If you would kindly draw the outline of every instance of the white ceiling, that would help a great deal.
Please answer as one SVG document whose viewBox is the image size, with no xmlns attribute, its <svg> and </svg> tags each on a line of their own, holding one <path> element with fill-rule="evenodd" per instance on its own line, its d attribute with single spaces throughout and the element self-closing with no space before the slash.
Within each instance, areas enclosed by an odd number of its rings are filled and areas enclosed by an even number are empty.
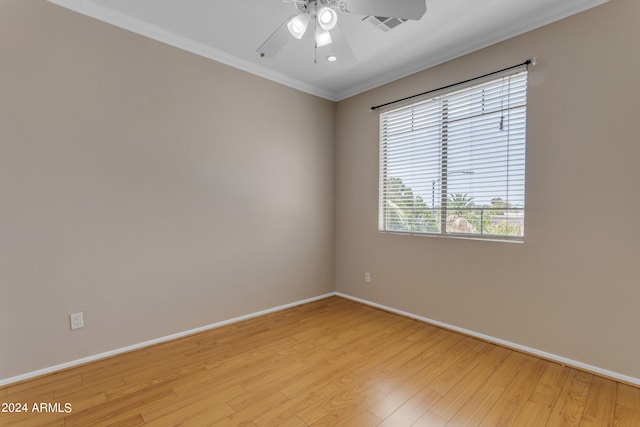
<svg viewBox="0 0 640 427">
<path fill-rule="evenodd" d="M 356 63 L 350 66 L 325 61 L 330 47 L 318 48 L 318 62 L 314 64 L 314 50 L 312 36 L 299 40 L 292 39 L 275 58 L 260 58 L 256 50 L 282 22 L 297 12 L 293 4 L 275 0 L 48 0 L 54 3 L 126 29 L 324 98 L 337 101 L 427 68 L 604 3 L 609 0 L 426 0 L 427 12 L 420 21 L 408 21 L 385 33 L 363 20 L 362 16 L 339 13 L 339 24 L 357 59 Z M 523 52 L 522 61 L 534 56 L 536 52 Z"/>
</svg>

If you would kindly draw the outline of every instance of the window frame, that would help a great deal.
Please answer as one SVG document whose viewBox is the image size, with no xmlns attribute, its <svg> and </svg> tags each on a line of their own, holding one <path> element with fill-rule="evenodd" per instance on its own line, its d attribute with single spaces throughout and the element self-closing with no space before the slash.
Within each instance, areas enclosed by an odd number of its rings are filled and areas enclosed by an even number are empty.
<svg viewBox="0 0 640 427">
<path fill-rule="evenodd" d="M 528 103 L 528 68 L 524 65 L 518 68 L 506 70 L 472 82 L 468 81 L 463 84 L 449 86 L 445 89 L 421 98 L 412 100 L 392 109 L 384 109 L 380 111 L 379 120 L 379 211 L 378 232 L 394 234 L 404 234 L 424 236 L 512 242 L 524 242 L 525 234 L 526 193 L 526 167 Z M 505 218 L 506 234 L 486 233 L 483 229 L 484 220 L 483 216 L 487 206 L 462 208 L 481 212 L 480 225 L 480 232 L 448 232 L 447 225 L 449 214 L 454 208 L 449 206 L 447 189 L 449 177 L 456 174 L 475 173 L 471 171 L 448 171 L 447 156 L 449 141 L 448 134 L 450 122 L 448 118 L 448 99 L 466 91 L 471 92 L 479 87 L 495 84 L 524 75 L 523 104 L 517 107 L 523 109 L 522 125 L 524 129 L 522 137 L 522 167 L 521 176 L 513 173 L 522 181 L 522 206 L 512 207 L 508 198 L 505 205 L 499 209 L 503 212 L 517 212 L 520 234 L 507 234 L 514 218 L 507 214 Z M 442 106 L 439 110 L 442 114 L 442 122 L 440 126 L 439 150 L 441 154 L 441 167 L 437 179 L 433 180 L 431 192 L 431 210 L 439 230 L 434 232 L 397 230 L 389 228 L 389 209 L 384 208 L 389 200 L 387 193 L 391 180 L 388 175 L 387 159 L 385 155 L 389 141 L 385 135 L 386 129 L 383 125 L 383 118 L 392 113 L 406 111 L 435 100 L 442 100 Z M 439 197 L 439 215 L 435 216 L 435 197 Z M 416 217 L 412 206 L 411 215 L 412 227 L 415 226 Z M 440 191 L 435 193 L 435 181 L 440 183 Z M 507 171 L 506 180 L 508 186 L 511 172 Z M 500 111 L 504 117 L 505 109 L 501 107 Z M 502 130 L 503 116 L 500 123 L 500 130 Z M 509 142 L 507 142 L 507 152 L 509 152 Z M 509 91 L 509 101 L 512 94 Z"/>
</svg>

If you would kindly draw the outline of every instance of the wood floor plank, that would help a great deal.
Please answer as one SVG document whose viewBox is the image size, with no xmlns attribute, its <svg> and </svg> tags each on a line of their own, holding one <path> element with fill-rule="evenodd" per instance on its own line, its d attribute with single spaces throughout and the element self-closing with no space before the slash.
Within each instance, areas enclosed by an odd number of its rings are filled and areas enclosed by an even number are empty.
<svg viewBox="0 0 640 427">
<path fill-rule="evenodd" d="M 624 405 L 617 405 L 615 409 L 614 424 L 615 427 L 636 427 L 640 426 L 640 409 L 631 409 Z"/>
<path fill-rule="evenodd" d="M 322 400 L 329 401 L 341 392 L 341 388 L 351 387 L 351 391 L 375 386 L 380 376 L 385 372 L 385 368 L 392 365 L 396 354 L 403 354 L 415 345 L 404 338 L 403 333 L 399 333 L 393 339 L 389 340 L 389 348 L 393 348 L 392 352 L 385 351 L 365 358 L 366 363 L 357 363 L 338 372 L 331 372 L 326 379 L 326 386 L 312 386 L 306 385 L 300 389 L 298 393 L 282 406 L 271 411 L 256 421 L 257 425 L 264 426 L 278 425 L 281 420 L 299 412 Z M 299 380 L 295 383 L 300 385 Z"/>
<path fill-rule="evenodd" d="M 357 410 L 352 413 L 342 416 L 338 416 L 335 414 L 329 414 L 329 415 L 319 419 L 310 425 L 314 427 L 369 427 L 378 425 L 380 423 L 380 419 L 365 410 Z M 306 426 L 310 424 L 305 423 L 300 426 Z"/>
<path fill-rule="evenodd" d="M 75 384 L 71 386 L 64 386 L 53 390 L 53 398 L 57 400 L 62 400 L 73 401 L 79 398 L 89 395 L 100 393 L 106 394 L 106 392 L 125 385 L 122 378 L 116 378 L 112 380 L 103 382 L 88 382 L 84 381 L 80 384 Z"/>
<path fill-rule="evenodd" d="M 137 424 L 151 427 L 182 426 L 200 426 L 207 425 L 233 415 L 235 412 L 226 402 L 221 404 L 200 406 L 196 408 L 192 406 L 188 405 L 181 408 L 177 411 L 169 413 L 160 418 L 148 420 L 142 414 L 143 424 Z"/>
<path fill-rule="evenodd" d="M 339 424 L 339 420 L 346 418 L 355 413 L 363 413 L 370 402 L 381 397 L 381 393 L 373 388 L 366 388 L 353 392 L 347 388 L 342 388 L 339 393 L 335 393 L 329 398 L 318 401 L 297 414 L 298 417 L 309 425 L 323 425 L 334 426 Z"/>
<path fill-rule="evenodd" d="M 509 355 L 509 351 L 503 348 L 497 347 L 492 347 L 489 353 L 484 358 L 479 361 L 477 366 L 467 372 L 428 410 L 441 418 L 449 420 L 464 406 L 467 401 L 472 398 Z"/>
<path fill-rule="evenodd" d="M 3 427 L 64 427 L 65 425 L 64 417 L 58 416 L 54 416 L 51 414 L 40 414 L 37 419 L 32 417 L 23 419 L 16 423 L 10 422 L 3 424 L 2 423 Z"/>
<path fill-rule="evenodd" d="M 356 370 L 358 366 L 367 360 L 363 355 L 355 352 L 344 353 L 342 361 L 326 361 L 310 370 L 309 379 L 305 376 L 290 379 L 280 387 L 283 393 L 288 396 L 289 400 L 277 407 L 271 409 L 256 419 L 256 425 L 261 426 L 277 425 L 281 422 L 296 415 L 310 406 L 320 401 L 330 399 L 342 389 L 347 388 L 344 382 L 344 378 Z M 288 383 L 297 386 L 287 392 L 291 394 L 284 393 Z M 262 389 L 261 393 L 272 393 L 273 387 L 269 389 Z M 303 387 L 298 387 L 301 383 L 307 385 Z M 321 372 L 320 378 L 316 375 Z"/>
<path fill-rule="evenodd" d="M 293 416 L 283 420 L 277 424 L 273 424 L 281 427 L 307 427 L 308 425 L 298 417 L 297 416 Z M 254 424 L 258 427 L 260 426 L 254 422 Z"/>
<path fill-rule="evenodd" d="M 571 371 L 570 368 L 554 363 L 548 363 L 544 373 L 536 387 L 536 392 L 537 392 L 550 397 L 554 402 L 562 390 L 565 383 Z"/>
<path fill-rule="evenodd" d="M 553 427 L 557 426 L 561 427 L 578 426 L 581 422 L 585 404 L 593 376 L 593 375 L 572 369 L 555 404 L 551 415 L 547 423 L 548 426 Z"/>
<path fill-rule="evenodd" d="M 630 386 L 625 384 L 619 383 L 617 387 L 617 403 L 628 408 L 632 409 L 636 409 L 640 408 L 640 388 Z"/>
<path fill-rule="evenodd" d="M 6 390 L 7 398 L 14 398 L 23 395 L 32 393 L 41 395 L 44 393 L 52 392 L 54 389 L 70 385 L 76 385 L 82 383 L 82 376 L 76 373 L 62 372 L 52 374 L 37 378 L 31 381 L 25 381 L 9 387 Z"/>
<path fill-rule="evenodd" d="M 474 345 L 473 340 L 468 340 L 461 336 L 451 334 L 450 339 L 446 339 L 439 342 L 428 352 L 424 352 L 387 377 L 388 382 L 395 387 L 385 395 L 384 399 L 374 403 L 368 410 L 379 418 L 385 419 L 398 409 L 407 401 L 449 367 L 469 349 Z M 414 361 L 419 357 L 420 361 Z"/>
<path fill-rule="evenodd" d="M 419 391 L 409 399 L 383 421 L 380 425 L 382 427 L 391 427 L 403 425 L 411 425 L 416 421 L 440 399 L 441 395 L 435 391 L 425 387 Z"/>
<path fill-rule="evenodd" d="M 450 331 L 338 297 L 333 297 L 277 312 L 15 384 L 0 387 L 0 401 L 34 402 L 72 404 L 72 413 L 0 413 L 0 426 L 70 427 L 75 426 L 245 426 L 262 427 L 285 426 L 445 426 L 449 427 L 490 426 L 640 426 L 640 389 L 569 368 Z"/>
<path fill-rule="evenodd" d="M 427 411 L 417 420 L 410 426 L 415 427 L 443 427 L 447 425 L 447 420 L 441 418 L 434 414 L 429 411 Z"/>
<path fill-rule="evenodd" d="M 4 427 L 40 427 L 44 425 L 60 425 L 61 422 L 64 426 L 64 414 L 52 413 L 39 413 L 35 417 L 32 411 L 31 415 L 27 413 L 15 414 L 17 413 L 6 414 L 2 414 L 2 421 L 1 425 Z"/>
<path fill-rule="evenodd" d="M 529 398 L 535 386 L 543 375 L 546 362 L 527 355 L 527 360 L 511 383 L 507 387 L 502 395 L 500 400 L 496 402 L 479 425 L 485 427 L 512 426 L 519 412 Z"/>
<path fill-rule="evenodd" d="M 315 390 L 331 379 L 351 371 L 356 366 L 366 360 L 365 356 L 357 352 L 345 352 L 330 360 L 328 360 L 314 368 L 310 374 L 303 377 L 296 381 L 289 384 L 281 389 L 282 393 L 291 398 L 309 390 Z"/>
<path fill-rule="evenodd" d="M 515 425 L 526 427 L 535 427 L 545 425 L 551 414 L 554 405 L 570 372 L 569 368 L 553 363 L 549 363 L 530 397 L 523 407 L 515 421 Z"/>
<path fill-rule="evenodd" d="M 534 390 L 525 404 L 519 413 L 515 421 L 515 425 L 525 427 L 534 427 L 546 425 L 554 405 L 555 399 L 548 395 L 538 392 Z"/>
<path fill-rule="evenodd" d="M 126 418 L 118 420 L 113 423 L 106 424 L 106 427 L 137 427 L 143 425 L 144 421 L 141 414 L 134 414 Z"/>
<path fill-rule="evenodd" d="M 485 418 L 487 414 L 500 399 L 504 395 L 505 387 L 499 386 L 489 383 L 485 383 L 458 411 L 446 424 L 447 427 L 465 427 L 479 424 Z M 429 411 L 428 416 L 437 416 Z M 445 420 L 439 417 L 436 419 Z M 537 424 L 539 426 L 544 424 Z"/>
<path fill-rule="evenodd" d="M 177 397 L 172 390 L 163 386 L 153 386 L 128 396 L 94 406 L 81 411 L 75 411 L 65 418 L 66 427 L 94 425 L 104 425 L 126 419 L 150 407 L 158 405 L 164 405 Z"/>
<path fill-rule="evenodd" d="M 465 340 L 463 336 L 456 334 L 451 334 L 441 329 L 440 334 L 436 334 L 426 341 L 413 344 L 412 342 L 410 349 L 402 352 L 382 367 L 382 375 L 375 385 L 377 389 L 385 393 L 390 393 L 409 378 L 415 375 L 419 371 L 424 369 L 427 364 L 436 363 L 441 359 L 441 353 L 447 349 L 451 348 Z"/>
<path fill-rule="evenodd" d="M 580 427 L 603 427 L 612 426 L 614 422 L 615 405 L 617 390 L 617 384 L 611 380 L 594 376 L 592 380 L 589 392 L 583 413 Z"/>
<path fill-rule="evenodd" d="M 412 353 L 412 357 L 405 363 L 392 369 L 384 369 L 382 379 L 384 384 L 390 390 L 384 397 L 369 407 L 369 411 L 382 419 L 387 418 L 393 413 L 391 420 L 384 422 L 391 425 L 395 420 L 419 416 L 427 407 L 425 402 L 433 403 L 438 393 L 424 390 L 426 386 L 456 362 L 464 352 L 463 349 L 473 345 L 473 341 L 466 340 L 461 336 L 451 335 L 446 339 L 437 338 L 427 340 L 413 346 L 418 348 L 418 352 Z M 381 389 L 379 379 L 374 385 L 377 389 Z M 430 338 L 436 338 L 434 333 Z M 423 402 L 417 406 L 416 402 Z M 404 357 L 398 357 L 400 361 Z"/>
<path fill-rule="evenodd" d="M 178 396 L 170 401 L 161 406 L 156 405 L 144 410 L 141 414 L 145 422 L 149 423 L 156 420 L 169 424 L 173 423 L 177 423 L 182 419 L 187 419 L 189 415 L 197 414 L 211 407 L 225 406 L 230 408 L 227 402 L 228 400 L 246 393 L 244 389 L 239 385 L 235 385 L 228 388 L 220 388 L 212 390 L 206 389 L 199 390 L 191 393 Z M 230 412 L 224 413 L 221 417 L 229 415 L 234 412 L 232 407 Z"/>
<path fill-rule="evenodd" d="M 433 380 L 428 386 L 432 390 L 444 395 L 450 391 L 457 383 L 479 364 L 491 349 L 491 345 L 485 342 L 479 341 L 465 353 Z"/>
<path fill-rule="evenodd" d="M 345 415 L 345 407 L 364 411 L 371 401 L 379 400 L 382 394 L 372 386 L 377 382 L 380 371 L 380 367 L 387 363 L 390 357 L 388 352 L 378 352 L 355 363 L 351 364 L 340 370 L 332 373 L 325 386 L 312 388 L 312 394 L 305 391 L 292 401 L 296 403 L 295 411 L 300 418 L 308 422 L 317 422 L 318 417 L 328 420 L 336 419 L 336 415 Z M 402 333 L 398 333 L 386 341 L 394 349 L 391 354 L 393 355 L 411 345 Z M 355 354 L 362 354 L 358 350 Z M 357 347 L 360 351 L 363 347 Z"/>
<path fill-rule="evenodd" d="M 272 408 L 280 405 L 287 401 L 288 399 L 285 395 L 279 392 L 275 392 L 261 399 L 257 400 L 228 416 L 210 423 L 213 426 L 225 426 L 240 425 L 244 423 L 252 423 L 254 426 L 253 420 L 261 416 Z"/>
</svg>

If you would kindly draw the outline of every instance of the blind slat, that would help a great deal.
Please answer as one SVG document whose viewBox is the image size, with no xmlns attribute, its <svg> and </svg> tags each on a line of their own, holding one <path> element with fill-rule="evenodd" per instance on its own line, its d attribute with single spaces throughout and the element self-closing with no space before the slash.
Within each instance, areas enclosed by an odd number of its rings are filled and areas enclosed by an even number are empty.
<svg viewBox="0 0 640 427">
<path fill-rule="evenodd" d="M 523 71 L 481 84 L 456 90 L 440 96 L 380 114 L 380 180 L 379 229 L 383 231 L 404 232 L 419 234 L 450 234 L 522 240 L 524 233 L 527 79 L 527 72 Z"/>
</svg>

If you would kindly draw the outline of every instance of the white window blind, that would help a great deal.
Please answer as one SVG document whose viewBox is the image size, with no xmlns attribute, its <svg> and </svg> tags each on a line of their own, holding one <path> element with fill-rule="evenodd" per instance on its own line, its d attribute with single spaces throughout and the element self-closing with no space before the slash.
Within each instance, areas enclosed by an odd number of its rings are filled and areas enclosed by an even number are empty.
<svg viewBox="0 0 640 427">
<path fill-rule="evenodd" d="M 524 235 L 527 72 L 522 70 L 496 79 L 453 91 L 436 97 L 380 114 L 380 163 L 379 230 L 390 232 L 475 237 L 506 240 L 522 240 Z"/>
</svg>

